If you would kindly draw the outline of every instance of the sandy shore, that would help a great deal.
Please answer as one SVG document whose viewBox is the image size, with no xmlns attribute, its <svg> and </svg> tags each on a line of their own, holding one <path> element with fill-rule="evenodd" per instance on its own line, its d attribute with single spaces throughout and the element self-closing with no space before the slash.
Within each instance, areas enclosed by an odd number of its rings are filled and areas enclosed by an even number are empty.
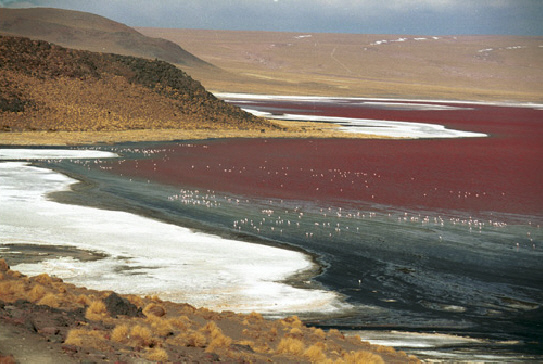
<svg viewBox="0 0 543 364">
<path fill-rule="evenodd" d="M 280 128 L 256 129 L 153 129 L 110 131 L 80 131 L 76 132 L 60 131 L 55 132 L 39 131 L 9 132 L 0 132 L 0 145 L 37 146 L 60 146 L 102 144 L 129 142 L 188 140 L 198 140 L 220 138 L 360 138 L 376 138 L 375 136 L 362 134 L 350 134 L 339 130 L 338 126 L 326 123 L 295 122 L 273 121 Z"/>
</svg>

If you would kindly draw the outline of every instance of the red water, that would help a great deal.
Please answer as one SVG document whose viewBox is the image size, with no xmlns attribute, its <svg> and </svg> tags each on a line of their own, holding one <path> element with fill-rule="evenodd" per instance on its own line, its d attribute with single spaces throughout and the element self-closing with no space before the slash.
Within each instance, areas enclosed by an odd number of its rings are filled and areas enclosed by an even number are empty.
<svg viewBox="0 0 543 364">
<path fill-rule="evenodd" d="M 487 133 L 487 138 L 396 140 L 308 139 L 242 139 L 220 140 L 192 143 L 192 147 L 180 144 L 167 144 L 168 151 L 149 160 L 131 161 L 115 166 L 115 170 L 126 175 L 139 176 L 182 187 L 192 187 L 265 198 L 294 199 L 325 202 L 343 200 L 355 203 L 359 201 L 411 208 L 457 210 L 473 213 L 486 211 L 536 215 L 543 213 L 543 112 L 533 109 L 477 105 L 475 110 L 420 111 L 364 109 L 352 106 L 320 105 L 314 113 L 338 116 L 348 116 L 403 121 L 438 123 L 452 128 Z M 292 103 L 281 107 L 293 108 Z M 274 102 L 273 107 L 282 106 Z"/>
</svg>

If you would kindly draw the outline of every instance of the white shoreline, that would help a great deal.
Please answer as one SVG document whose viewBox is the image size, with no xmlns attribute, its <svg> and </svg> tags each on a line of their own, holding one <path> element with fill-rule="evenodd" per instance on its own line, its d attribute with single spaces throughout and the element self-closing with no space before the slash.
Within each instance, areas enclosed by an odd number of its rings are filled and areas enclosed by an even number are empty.
<svg viewBox="0 0 543 364">
<path fill-rule="evenodd" d="M 300 101 L 338 102 L 338 100 L 357 101 L 370 101 L 391 102 L 395 103 L 399 102 L 408 103 L 422 103 L 420 102 L 433 103 L 461 104 L 484 105 L 491 105 L 509 107 L 523 107 L 537 109 L 543 109 L 543 103 L 525 102 L 485 101 L 463 100 L 428 99 L 406 99 L 402 98 L 398 99 L 390 98 L 347 97 L 306 96 L 283 96 L 256 94 L 241 93 L 213 92 L 214 96 L 222 100 L 233 99 L 260 100 L 277 100 Z"/>
<path fill-rule="evenodd" d="M 261 117 L 288 121 L 307 122 L 323 122 L 335 124 L 340 126 L 338 129 L 346 133 L 371 135 L 384 137 L 414 139 L 447 138 L 487 137 L 487 134 L 453 129 L 449 129 L 442 125 L 436 124 L 393 121 L 388 121 L 360 118 L 325 116 L 306 115 L 296 114 L 283 114 L 277 115 L 266 112 L 248 109 L 242 109 L 245 111 Z"/>
<path fill-rule="evenodd" d="M 23 162 L 1 162 L 0 167 L 0 206 L 0 244 L 42 244 L 65 245 L 106 253 L 108 257 L 92 262 L 81 262 L 73 258 L 65 257 L 50 259 L 38 264 L 22 264 L 12 267 L 28 275 L 46 273 L 88 288 L 143 295 L 156 294 L 167 300 L 188 303 L 198 307 L 202 306 L 215 310 L 230 310 L 242 313 L 258 312 L 273 316 L 339 313 L 351 307 L 343 302 L 338 294 L 329 291 L 298 289 L 282 282 L 299 272 L 313 268 L 314 264 L 308 255 L 301 253 L 258 244 L 226 239 L 124 212 L 102 210 L 90 207 L 57 203 L 47 199 L 47 194 L 54 191 L 68 190 L 77 181 L 47 168 L 35 167 Z"/>
<path fill-rule="evenodd" d="M 9 149 L 0 149 L 0 160 L 8 160 L 12 161 L 19 160 L 45 160 L 68 159 L 91 159 L 114 158 L 119 157 L 116 153 L 94 150 L 48 149 L 33 149 L 11 148 Z"/>
</svg>

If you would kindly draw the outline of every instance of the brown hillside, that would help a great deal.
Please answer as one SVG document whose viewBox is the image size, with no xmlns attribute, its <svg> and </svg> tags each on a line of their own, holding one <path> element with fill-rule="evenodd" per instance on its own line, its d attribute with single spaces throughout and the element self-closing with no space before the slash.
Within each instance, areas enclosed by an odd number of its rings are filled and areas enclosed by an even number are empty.
<svg viewBox="0 0 543 364">
<path fill-rule="evenodd" d="M 130 27 L 90 13 L 59 9 L 42 8 L 22 9 L 9 9 L 3 8 L 0 12 L 0 34 L 26 37 L 43 40 L 66 47 L 92 51 L 114 53 L 150 59 L 156 59 L 185 66 L 213 67 L 211 65 L 196 57 L 169 40 L 153 38 L 145 36 Z"/>
<path fill-rule="evenodd" d="M 269 125 L 266 121 L 244 112 L 238 108 L 218 100 L 204 89 L 202 85 L 171 64 L 161 61 L 150 61 L 139 58 L 69 49 L 50 44 L 45 41 L 31 40 L 27 38 L 0 36 L 0 122 L 5 130 L 107 130 L 185 128 L 256 128 Z"/>
<path fill-rule="evenodd" d="M 218 74 L 192 69 L 187 71 L 208 89 L 215 91 L 334 96 L 490 100 L 543 101 L 543 37 L 497 36 L 456 36 L 436 37 L 428 36 L 301 33 L 218 31 L 210 30 L 157 28 L 138 28 L 145 35 L 169 39 L 201 58 L 219 67 L 226 72 Z"/>
</svg>

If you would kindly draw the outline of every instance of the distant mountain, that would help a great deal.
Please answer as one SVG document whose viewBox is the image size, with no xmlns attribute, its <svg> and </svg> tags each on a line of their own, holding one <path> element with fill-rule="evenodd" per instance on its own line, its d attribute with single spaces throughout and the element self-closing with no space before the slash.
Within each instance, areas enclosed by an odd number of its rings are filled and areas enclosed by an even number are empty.
<svg viewBox="0 0 543 364">
<path fill-rule="evenodd" d="M 210 64 L 196 57 L 171 41 L 159 38 L 154 38 L 143 35 L 131 27 L 112 21 L 101 16 L 89 13 L 67 10 L 46 8 L 14 9 L 2 8 L 0 12 L 0 34 L 27 37 L 33 39 L 41 39 L 61 46 L 98 52 L 118 53 L 119 54 L 150 59 L 157 59 L 180 65 L 213 67 Z"/>
<path fill-rule="evenodd" d="M 269 126 L 265 120 L 249 114 L 234 106 L 217 99 L 199 83 L 170 63 L 157 60 L 149 60 L 110 53 L 102 53 L 64 48 L 44 41 L 18 37 L 0 36 L 0 126 L 5 130 L 111 130 L 181 128 L 257 128 Z"/>
</svg>

